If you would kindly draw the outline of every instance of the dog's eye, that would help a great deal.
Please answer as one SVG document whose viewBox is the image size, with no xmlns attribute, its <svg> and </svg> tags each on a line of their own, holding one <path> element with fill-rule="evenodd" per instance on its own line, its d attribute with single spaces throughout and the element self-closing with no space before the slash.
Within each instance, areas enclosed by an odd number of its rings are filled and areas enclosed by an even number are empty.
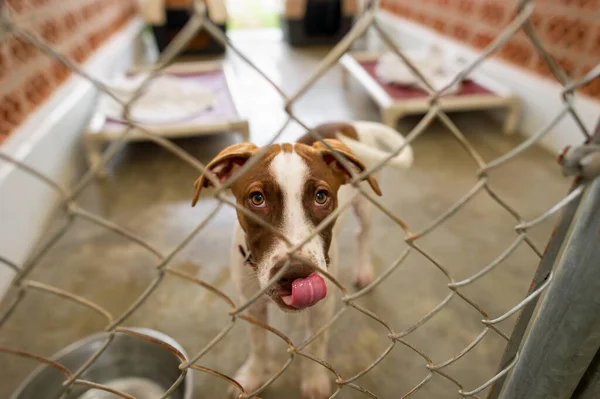
<svg viewBox="0 0 600 399">
<path fill-rule="evenodd" d="M 320 205 L 324 205 L 327 201 L 329 197 L 328 194 L 328 192 L 324 190 L 319 190 L 315 195 L 315 202 Z"/>
<path fill-rule="evenodd" d="M 263 194 L 259 192 L 254 192 L 250 194 L 250 200 L 252 204 L 253 205 L 259 207 L 264 205 L 265 203 L 265 199 Z"/>
</svg>

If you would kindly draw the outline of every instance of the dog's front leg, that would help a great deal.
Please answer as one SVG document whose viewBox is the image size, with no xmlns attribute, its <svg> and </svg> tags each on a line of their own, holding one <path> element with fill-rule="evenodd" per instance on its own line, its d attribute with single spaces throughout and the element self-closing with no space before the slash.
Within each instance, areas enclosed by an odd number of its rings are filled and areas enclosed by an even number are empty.
<svg viewBox="0 0 600 399">
<path fill-rule="evenodd" d="M 324 367 L 320 364 L 310 359 L 304 359 L 304 365 L 302 379 L 302 391 L 303 399 L 323 399 L 328 398 L 331 394 L 331 373 Z M 307 338 L 311 337 L 330 320 L 333 314 L 334 302 L 332 298 L 329 298 L 314 306 L 307 313 Z M 326 361 L 328 348 L 328 331 L 325 331 L 306 348 L 307 352 L 319 359 Z"/>
<path fill-rule="evenodd" d="M 249 356 L 243 365 L 238 370 L 235 376 L 235 380 L 241 384 L 247 393 L 253 392 L 259 388 L 267 381 L 269 372 L 269 350 L 267 342 L 267 330 L 250 323 L 246 323 L 248 327 L 250 350 Z M 256 303 L 250 306 L 248 310 L 248 315 L 267 325 L 267 302 L 263 299 L 259 299 Z M 234 388 L 231 392 L 238 392 Z"/>
<path fill-rule="evenodd" d="M 250 351 L 248 358 L 235 375 L 235 380 L 241 384 L 247 393 L 253 392 L 262 386 L 268 379 L 270 357 L 267 339 L 267 330 L 254 324 L 240 321 L 247 325 Z M 250 298 L 258 291 L 259 286 L 254 269 L 246 263 L 239 246 L 245 244 L 243 233 L 240 227 L 236 226 L 231 256 L 231 271 L 234 282 L 239 292 L 242 303 L 246 302 Z M 265 297 L 261 297 L 247 309 L 247 314 L 262 323 L 268 324 L 268 301 Z M 232 386 L 229 391 L 235 398 L 239 395 L 239 391 Z"/>
</svg>

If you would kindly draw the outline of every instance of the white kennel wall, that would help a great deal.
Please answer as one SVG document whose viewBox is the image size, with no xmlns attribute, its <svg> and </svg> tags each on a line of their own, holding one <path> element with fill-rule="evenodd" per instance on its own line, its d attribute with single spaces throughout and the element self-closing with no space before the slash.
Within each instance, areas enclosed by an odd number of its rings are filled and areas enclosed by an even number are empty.
<svg viewBox="0 0 600 399">
<path fill-rule="evenodd" d="M 95 104 L 97 91 L 90 82 L 74 73 L 64 84 L 15 131 L 4 142 L 2 150 L 6 153 L 44 173 L 63 187 L 68 187 L 85 169 L 81 144 L 81 134 L 87 123 Z M 22 264 L 39 241 L 53 211 L 59 204 L 56 193 L 13 165 L 0 159 L 0 254 L 18 264 Z M 141 60 L 144 54 L 144 49 L 140 34 L 142 24 L 140 20 L 134 20 L 107 41 L 82 67 L 91 75 L 103 78 L 126 71 L 136 59 Z M 5 268 L 0 268 L 0 298 L 4 293 L 14 274 Z"/>
</svg>

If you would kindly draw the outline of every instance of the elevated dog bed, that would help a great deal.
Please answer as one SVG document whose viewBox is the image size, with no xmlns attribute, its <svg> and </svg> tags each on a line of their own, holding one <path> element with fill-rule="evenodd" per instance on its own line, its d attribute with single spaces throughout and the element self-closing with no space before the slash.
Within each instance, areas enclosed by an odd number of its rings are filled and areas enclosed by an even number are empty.
<svg viewBox="0 0 600 399">
<path fill-rule="evenodd" d="M 335 44 L 350 30 L 354 17 L 358 10 L 358 0 L 285 0 L 281 22 L 284 39 L 293 46 Z"/>
<path fill-rule="evenodd" d="M 380 108 L 382 122 L 392 127 L 396 126 L 397 120 L 403 116 L 413 114 L 424 114 L 430 110 L 429 94 L 417 86 L 400 85 L 382 80 L 377 71 L 381 54 L 365 52 L 346 53 L 340 60 L 342 71 L 343 84 L 347 85 L 348 75 L 353 76 Z M 503 109 L 507 110 L 504 125 L 504 134 L 511 134 L 515 132 L 520 115 L 521 106 L 520 99 L 505 87 L 487 76 L 472 74 L 453 90 L 439 99 L 440 108 L 446 112 Z"/>
<path fill-rule="evenodd" d="M 240 135 L 243 141 L 249 141 L 249 123 L 238 111 L 235 79 L 231 69 L 218 60 L 188 63 L 174 63 L 163 71 L 163 82 L 155 80 L 159 91 L 163 85 L 175 79 L 179 80 L 185 87 L 198 86 L 187 96 L 200 94 L 203 98 L 201 104 L 182 104 L 183 110 L 178 109 L 178 104 L 173 104 L 168 115 L 150 116 L 151 105 L 142 97 L 138 100 L 143 112 L 135 112 L 135 104 L 132 113 L 137 124 L 159 136 L 167 138 L 179 138 L 223 133 Z M 114 116 L 115 112 L 110 103 L 104 105 L 101 97 L 100 107 L 96 111 L 89 124 L 84 136 L 86 155 L 89 166 L 93 167 L 100 162 L 104 146 L 108 143 L 121 137 L 127 129 L 127 124 Z M 148 137 L 135 128 L 126 137 L 125 141 L 146 141 Z M 149 68 L 139 68 L 129 72 L 129 78 L 149 73 Z M 119 97 L 123 94 L 129 94 L 131 87 L 124 86 L 116 92 Z M 97 176 L 104 177 L 106 173 L 102 168 Z M 190 99 L 182 98 L 182 103 Z M 140 84 L 134 78 L 134 84 Z M 159 103 L 156 107 L 164 106 Z M 165 106 L 164 112 L 169 111 Z"/>
</svg>

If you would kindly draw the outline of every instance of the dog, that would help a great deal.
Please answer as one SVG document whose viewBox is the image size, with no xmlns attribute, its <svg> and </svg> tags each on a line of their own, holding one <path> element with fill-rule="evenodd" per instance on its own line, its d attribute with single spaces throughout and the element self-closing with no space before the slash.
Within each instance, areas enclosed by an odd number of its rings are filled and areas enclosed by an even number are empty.
<svg viewBox="0 0 600 399">
<path fill-rule="evenodd" d="M 309 237 L 318 225 L 339 206 L 348 202 L 356 189 L 350 185 L 351 174 L 323 143 L 307 133 L 294 143 L 272 144 L 262 158 L 234 182 L 230 187 L 238 205 L 272 226 L 293 245 L 299 244 Z M 341 222 L 333 220 L 323 230 L 300 247 L 277 282 L 248 309 L 249 315 L 267 324 L 268 302 L 274 302 L 283 312 L 298 312 L 304 309 L 307 319 L 306 333 L 311 336 L 332 317 L 334 302 L 328 294 L 331 283 L 319 274 L 319 270 L 325 270 L 332 275 L 336 275 L 338 260 L 336 234 Z M 244 302 L 268 285 L 269 281 L 286 265 L 288 246 L 280 236 L 238 210 L 231 255 L 231 274 Z M 395 149 L 406 143 L 404 138 L 391 127 L 376 122 L 357 121 L 324 123 L 313 129 L 359 174 L 390 155 L 379 146 Z M 249 330 L 250 354 L 243 366 L 237 371 L 235 378 L 249 394 L 262 386 L 269 379 L 267 337 L 268 331 L 251 323 Z M 358 259 L 355 276 L 355 285 L 362 289 L 374 280 L 369 241 L 371 232 L 373 204 L 360 194 L 351 204 L 360 224 L 360 230 L 357 236 Z M 250 143 L 242 143 L 229 146 L 220 152 L 206 167 L 223 183 L 261 149 Z M 319 399 L 329 397 L 331 390 L 329 371 L 316 362 L 307 361 L 303 370 L 301 389 L 304 399 Z M 401 168 L 409 168 L 413 161 L 413 151 L 407 144 L 400 153 L 389 160 L 386 165 Z M 325 359 L 327 350 L 327 331 L 313 341 L 313 355 L 320 359 Z M 196 204 L 202 189 L 211 186 L 210 182 L 203 173 L 194 183 L 195 189 L 192 206 Z M 375 176 L 369 176 L 359 185 L 379 196 L 383 195 Z"/>
</svg>

